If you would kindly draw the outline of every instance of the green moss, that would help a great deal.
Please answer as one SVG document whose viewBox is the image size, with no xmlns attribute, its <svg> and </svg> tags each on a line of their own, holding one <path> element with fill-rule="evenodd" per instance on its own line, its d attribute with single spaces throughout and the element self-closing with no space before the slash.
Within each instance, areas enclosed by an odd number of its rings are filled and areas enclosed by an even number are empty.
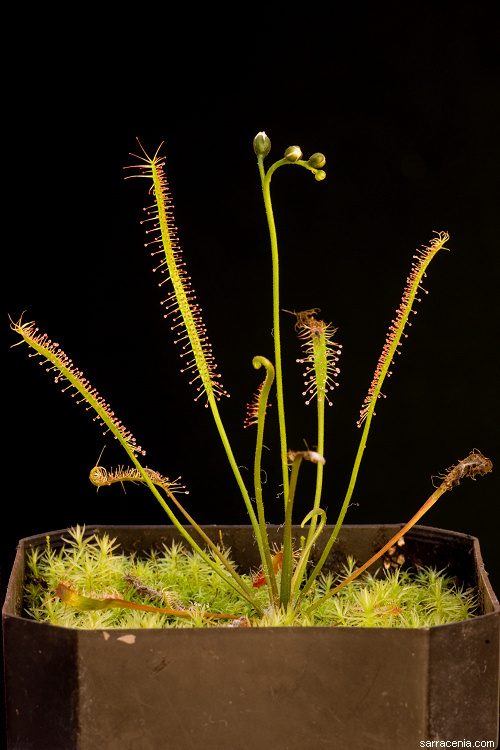
<svg viewBox="0 0 500 750">
<path fill-rule="evenodd" d="M 369 574 L 350 583 L 315 609 L 312 614 L 306 614 L 307 609 L 353 571 L 355 564 L 350 558 L 341 574 L 329 572 L 319 577 L 304 599 L 301 611 L 266 608 L 266 588 L 254 589 L 264 611 L 264 617 L 257 618 L 250 604 L 219 576 L 196 552 L 175 543 L 141 558 L 119 552 L 114 541 L 107 536 L 84 538 L 84 529 L 76 527 L 59 550 L 49 546 L 31 550 L 28 555 L 28 580 L 26 584 L 26 611 L 33 619 L 61 626 L 87 629 L 193 627 L 226 627 L 235 623 L 203 617 L 205 612 L 229 614 L 243 619 L 237 622 L 259 627 L 280 626 L 424 627 L 458 621 L 474 616 L 476 604 L 472 591 L 463 591 L 444 572 L 426 568 L 414 572 L 398 569 L 384 573 L 380 579 Z M 55 592 L 60 581 L 79 594 L 98 599 L 111 597 L 156 607 L 189 611 L 191 617 L 175 617 L 159 613 L 138 611 L 113 607 L 94 611 L 82 611 L 62 603 Z M 252 575 L 243 573 L 242 577 L 252 586 Z"/>
</svg>

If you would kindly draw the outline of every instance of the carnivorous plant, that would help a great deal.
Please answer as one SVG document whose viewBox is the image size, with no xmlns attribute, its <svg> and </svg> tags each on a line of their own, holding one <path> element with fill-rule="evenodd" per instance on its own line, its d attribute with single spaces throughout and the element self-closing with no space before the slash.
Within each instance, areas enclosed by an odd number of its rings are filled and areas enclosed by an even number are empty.
<svg viewBox="0 0 500 750">
<path fill-rule="evenodd" d="M 401 301 L 391 324 L 359 417 L 360 439 L 345 497 L 316 566 L 310 566 L 310 552 L 321 536 L 327 520 L 322 504 L 323 475 L 327 467 L 328 448 L 325 444 L 325 417 L 336 383 L 342 346 L 334 340 L 337 328 L 319 318 L 319 307 L 294 313 L 296 330 L 304 354 L 297 361 L 305 365 L 305 402 L 316 402 L 317 436 L 313 450 L 288 446 L 280 332 L 283 314 L 290 323 L 289 311 L 281 310 L 278 243 L 270 191 L 272 177 L 279 167 L 302 168 L 319 182 L 326 178 L 324 154 L 317 152 L 305 160 L 298 146 L 287 147 L 283 156 L 266 169 L 264 165 L 272 146 L 265 132 L 259 132 L 253 141 L 269 232 L 272 261 L 272 325 L 274 341 L 274 361 L 256 355 L 251 362 L 263 375 L 260 387 L 249 405 L 245 426 L 256 431 L 252 491 L 244 480 L 219 410 L 219 400 L 227 395 L 221 382 L 202 317 L 181 252 L 174 223 L 173 208 L 160 147 L 151 158 L 138 142 L 142 152 L 129 177 L 142 177 L 148 185 L 151 204 L 145 210 L 146 245 L 157 262 L 155 268 L 166 275 L 159 286 L 167 289 L 162 304 L 180 350 L 183 367 L 196 391 L 195 398 L 209 407 L 252 527 L 261 559 L 261 572 L 252 580 L 240 574 L 224 549 L 214 543 L 192 517 L 178 496 L 183 487 L 143 463 L 144 450 L 63 350 L 45 334 L 40 333 L 34 322 L 11 321 L 11 327 L 32 350 L 31 355 L 45 360 L 48 370 L 96 414 L 96 420 L 120 441 L 132 465 L 111 470 L 97 465 L 90 471 L 90 481 L 99 488 L 114 483 L 142 483 L 146 485 L 200 560 L 248 603 L 256 619 L 275 613 L 294 613 L 301 609 L 310 615 L 394 545 L 444 493 L 457 485 L 462 478 L 479 476 L 491 472 L 492 462 L 476 450 L 447 472 L 437 489 L 404 527 L 379 553 L 334 586 L 324 586 L 324 593 L 311 601 L 307 596 L 321 572 L 343 522 L 352 496 L 377 402 L 401 344 L 409 318 L 422 290 L 422 281 L 432 261 L 449 240 L 448 232 L 439 232 L 414 255 Z M 284 509 L 282 547 L 271 549 L 266 529 L 266 516 L 261 465 L 269 397 L 274 389 L 279 427 Z M 303 460 L 314 463 L 317 477 L 310 510 L 300 523 L 304 529 L 300 550 L 292 547 L 292 524 L 295 495 Z M 83 610 L 125 606 L 115 599 L 106 601 L 83 597 L 61 582 L 56 591 L 63 601 Z M 164 612 L 180 612 L 173 607 Z M 267 592 L 264 602 L 261 591 Z"/>
</svg>

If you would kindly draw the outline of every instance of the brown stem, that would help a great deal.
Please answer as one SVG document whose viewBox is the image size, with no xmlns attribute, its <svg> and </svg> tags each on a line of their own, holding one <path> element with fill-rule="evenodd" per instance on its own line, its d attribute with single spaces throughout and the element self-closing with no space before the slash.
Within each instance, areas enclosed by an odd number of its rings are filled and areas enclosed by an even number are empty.
<svg viewBox="0 0 500 750">
<path fill-rule="evenodd" d="M 57 594 L 63 603 L 73 606 L 82 611 L 92 611 L 110 608 L 124 608 L 169 615 L 179 617 L 195 617 L 194 613 L 184 610 L 165 609 L 143 604 L 131 602 L 116 598 L 109 598 L 99 599 L 83 596 L 72 590 L 62 583 L 58 583 Z M 237 619 L 242 615 L 236 615 L 216 614 L 207 612 L 199 613 L 204 617 L 231 619 Z"/>
<path fill-rule="evenodd" d="M 478 475 L 484 475 L 492 470 L 492 462 L 478 451 L 473 451 L 454 467 L 450 469 L 441 484 L 405 526 L 385 545 L 363 565 L 347 578 L 308 608 L 307 615 L 330 597 L 355 579 L 379 558 L 417 523 L 417 522 L 447 490 L 451 490 L 459 484 L 459 480 L 465 476 L 470 476 L 473 480 Z"/>
</svg>

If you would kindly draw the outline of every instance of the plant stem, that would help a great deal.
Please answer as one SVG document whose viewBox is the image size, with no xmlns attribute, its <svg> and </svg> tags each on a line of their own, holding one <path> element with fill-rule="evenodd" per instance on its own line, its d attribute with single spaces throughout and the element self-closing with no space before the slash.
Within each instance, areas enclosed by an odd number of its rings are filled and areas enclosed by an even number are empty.
<svg viewBox="0 0 500 750">
<path fill-rule="evenodd" d="M 258 521 L 251 503 L 247 489 L 244 483 L 233 453 L 219 413 L 216 400 L 214 396 L 210 393 L 208 400 L 216 426 L 225 450 L 229 462 L 244 500 L 250 520 L 259 539 L 258 525 Z"/>
<path fill-rule="evenodd" d="M 365 447 L 371 421 L 373 414 L 369 414 L 366 420 L 358 449 L 349 484 L 348 489 L 335 526 L 318 562 L 309 577 L 304 587 L 301 592 L 301 596 L 305 595 L 312 585 L 317 576 L 320 572 L 337 537 L 344 520 L 356 482 L 357 476 Z"/>
<path fill-rule="evenodd" d="M 324 423 L 325 398 L 317 400 L 317 452 L 324 457 Z M 318 462 L 316 466 L 317 473 L 316 476 L 316 485 L 314 502 L 313 506 L 313 510 L 317 510 L 320 505 L 322 493 L 324 463 Z M 308 544 L 315 534 L 316 524 L 316 513 L 311 520 L 307 540 Z M 302 566 L 307 564 L 307 559 L 304 555 L 304 561 L 298 563 Z"/>
<path fill-rule="evenodd" d="M 272 257 L 273 301 L 273 327 L 277 399 L 281 452 L 284 497 L 285 511 L 287 507 L 289 488 L 289 480 L 287 458 L 287 443 L 284 404 L 280 332 L 279 266 L 279 262 L 277 236 L 270 193 L 270 181 L 273 173 L 279 166 L 290 163 L 284 159 L 273 164 L 265 174 L 263 163 L 263 157 L 259 155 L 258 160 L 259 171 L 261 178 L 263 195 L 270 237 Z"/>
<path fill-rule="evenodd" d="M 310 517 L 320 515 L 321 518 L 319 527 L 311 537 L 304 545 L 301 556 L 292 577 L 291 588 L 291 598 L 293 598 L 295 591 L 300 588 L 300 584 L 303 574 L 304 566 L 307 562 L 312 548 L 316 541 L 319 537 L 326 523 L 326 514 L 324 510 L 320 508 L 311 510 L 303 520 L 301 526 L 303 527 Z M 296 611 L 301 598 L 300 593 L 296 600 L 294 608 Z"/>
<path fill-rule="evenodd" d="M 294 458 L 291 471 L 289 492 L 285 514 L 283 552 L 283 561 L 281 574 L 280 605 L 283 609 L 287 608 L 289 604 L 291 595 L 291 584 L 293 561 L 292 536 L 292 517 L 293 505 L 297 482 L 299 469 L 303 459 L 299 454 Z"/>
<path fill-rule="evenodd" d="M 254 481 L 256 502 L 260 532 L 263 548 L 262 562 L 271 601 L 277 603 L 279 594 L 270 550 L 265 518 L 261 477 L 261 465 L 264 427 L 268 396 L 274 379 L 274 368 L 270 361 L 263 357 L 254 357 L 253 362 L 254 368 L 258 369 L 264 365 L 266 372 L 266 377 L 258 398 L 257 427 L 256 447 L 254 465 Z"/>
<path fill-rule="evenodd" d="M 214 420 L 231 467 L 239 487 L 253 528 L 262 562 L 264 566 L 267 560 L 266 553 L 266 546 L 268 548 L 267 534 L 265 531 L 265 521 L 262 532 L 258 519 L 252 506 L 248 491 L 243 481 L 239 468 L 237 464 L 218 411 L 216 400 L 214 394 L 208 394 L 208 402 L 211 408 Z"/>
</svg>

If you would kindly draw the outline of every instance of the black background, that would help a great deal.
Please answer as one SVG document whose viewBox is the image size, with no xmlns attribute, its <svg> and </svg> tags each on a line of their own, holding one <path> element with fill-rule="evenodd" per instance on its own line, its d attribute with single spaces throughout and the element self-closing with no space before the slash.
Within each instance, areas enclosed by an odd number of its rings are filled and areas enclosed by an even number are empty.
<svg viewBox="0 0 500 750">
<path fill-rule="evenodd" d="M 449 230 L 449 253 L 442 251 L 430 266 L 426 290 L 377 410 L 346 523 L 406 522 L 433 491 L 432 478 L 477 448 L 493 460 L 494 473 L 473 483 L 468 479 L 434 506 L 422 523 L 478 535 L 493 585 L 500 589 L 498 546 L 499 192 L 499 36 L 492 3 L 462 2 L 443 4 L 412 2 L 362 5 L 329 4 L 329 16 L 313 3 L 298 12 L 284 9 L 275 17 L 261 5 L 242 6 L 221 16 L 214 8 L 173 13 L 168 7 L 149 18 L 145 9 L 117 17 L 117 26 L 89 16 L 66 22 L 68 35 L 54 34 L 46 17 L 33 21 L 32 38 L 19 40 L 31 65 L 17 70 L 7 86 L 8 134 L 4 142 L 11 204 L 6 218 L 4 331 L 6 455 L 4 460 L 2 588 L 19 538 L 77 524 L 162 524 L 168 519 L 145 488 L 116 486 L 96 492 L 87 478 L 104 445 L 103 466 L 127 463 L 125 454 L 28 354 L 8 327 L 7 315 L 32 320 L 68 353 L 147 451 L 145 463 L 172 478 L 181 475 L 187 487 L 186 506 L 199 523 L 245 523 L 246 512 L 208 410 L 189 385 L 159 302 L 167 293 L 158 288 L 140 221 L 148 201 L 146 180 L 123 180 L 123 167 L 137 162 L 136 135 L 150 154 L 163 142 L 181 244 L 229 400 L 221 401 L 221 415 L 250 486 L 255 432 L 243 429 L 245 407 L 260 380 L 250 361 L 258 353 L 273 359 L 269 242 L 252 139 L 262 129 L 273 141 L 268 166 L 290 145 L 325 153 L 327 178 L 318 184 L 306 170 L 287 166 L 273 176 L 272 191 L 280 244 L 282 307 L 293 311 L 319 306 L 343 347 L 334 405 L 327 412 L 324 506 L 332 523 L 343 500 L 360 435 L 355 423 L 411 265 L 414 249 L 429 242 L 435 230 Z M 315 407 L 304 405 L 299 349 L 290 315 L 282 314 L 283 355 L 290 447 L 315 444 Z M 269 522 L 282 522 L 276 429 L 266 432 L 266 498 Z M 300 522 L 311 506 L 310 467 L 304 465 L 294 519 Z"/>
</svg>

